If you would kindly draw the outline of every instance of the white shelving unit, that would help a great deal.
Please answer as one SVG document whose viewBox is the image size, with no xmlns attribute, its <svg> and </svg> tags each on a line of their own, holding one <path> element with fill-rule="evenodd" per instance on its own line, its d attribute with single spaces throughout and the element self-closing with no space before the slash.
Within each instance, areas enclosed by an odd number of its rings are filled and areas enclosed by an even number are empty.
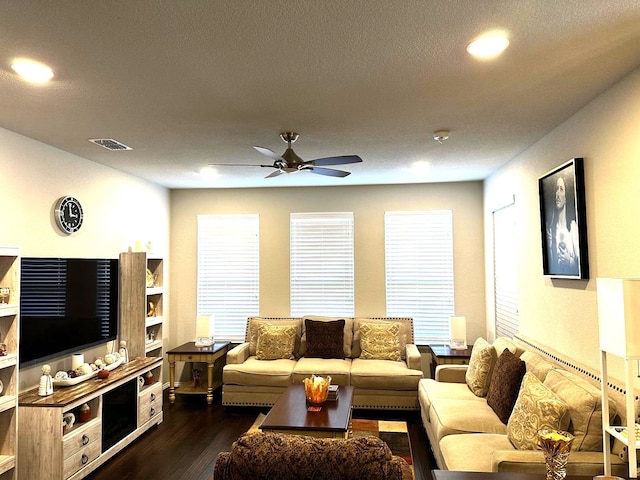
<svg viewBox="0 0 640 480">
<path fill-rule="evenodd" d="M 0 395 L 0 475 L 2 479 L 17 480 L 17 459 L 18 419 L 18 352 L 20 280 L 20 247 L 0 246 L 0 287 L 9 287 L 9 297 L 0 306 L 0 342 L 6 346 L 5 355 L 0 355 L 0 380 L 2 384 Z"/>
<path fill-rule="evenodd" d="M 636 440 L 634 446 L 636 415 L 635 409 L 634 382 L 634 365 L 640 358 L 640 357 L 632 357 L 624 358 L 625 364 L 625 381 L 626 401 L 625 416 L 627 421 L 627 425 L 612 425 L 609 423 L 608 382 L 608 378 L 607 356 L 612 354 L 604 350 L 601 350 L 601 371 L 602 377 L 601 381 L 603 420 L 604 444 L 604 475 L 611 475 L 611 449 L 612 437 L 620 441 L 628 447 L 629 478 L 637 478 L 637 449 L 640 449 L 640 441 Z M 625 432 L 632 432 L 630 438 L 622 433 Z"/>
<path fill-rule="evenodd" d="M 640 446 L 640 442 L 636 441 L 635 428 L 637 418 L 634 382 L 634 367 L 640 359 L 640 278 L 596 278 L 597 292 L 600 346 L 601 354 L 601 384 L 603 413 L 604 471 L 605 475 L 611 475 L 611 460 L 610 455 L 612 437 L 618 440 L 627 447 L 629 478 L 638 478 L 637 459 L 637 450 Z M 625 425 L 610 425 L 608 399 L 609 379 L 607 359 L 609 354 L 622 359 L 624 363 Z"/>
<path fill-rule="evenodd" d="M 163 357 L 164 353 L 163 288 L 164 264 L 163 259 L 143 252 L 122 252 L 120 258 L 120 340 L 126 340 L 130 358 L 143 357 Z"/>
</svg>

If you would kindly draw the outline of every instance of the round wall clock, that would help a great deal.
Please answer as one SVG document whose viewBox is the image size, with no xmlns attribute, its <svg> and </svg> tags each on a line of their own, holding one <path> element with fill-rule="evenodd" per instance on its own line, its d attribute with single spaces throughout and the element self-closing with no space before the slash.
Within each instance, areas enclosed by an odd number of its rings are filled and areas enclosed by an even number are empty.
<svg viewBox="0 0 640 480">
<path fill-rule="evenodd" d="M 81 228 L 83 221 L 83 210 L 79 200 L 71 196 L 60 197 L 56 204 L 55 211 L 55 217 L 58 227 L 64 232 L 70 234 L 76 232 Z"/>
</svg>

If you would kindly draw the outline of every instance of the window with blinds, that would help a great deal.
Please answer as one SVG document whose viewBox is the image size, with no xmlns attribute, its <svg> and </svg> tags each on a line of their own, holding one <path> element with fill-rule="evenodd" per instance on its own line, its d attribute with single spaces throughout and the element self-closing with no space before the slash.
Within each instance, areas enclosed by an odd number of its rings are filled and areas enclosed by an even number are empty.
<svg viewBox="0 0 640 480">
<path fill-rule="evenodd" d="M 292 316 L 301 316 L 309 314 L 354 317 L 354 230 L 353 212 L 346 213 L 292 213 L 290 217 L 290 271 L 291 293 L 290 307 Z"/>
<path fill-rule="evenodd" d="M 516 224 L 513 204 L 497 210 L 493 214 L 494 270 L 495 320 L 496 336 L 504 336 L 511 337 L 518 333 L 519 329 L 518 302 L 517 255 Z"/>
<path fill-rule="evenodd" d="M 452 219 L 452 211 L 390 211 L 385 213 L 386 312 L 388 316 L 409 316 L 414 318 L 414 335 L 416 343 L 449 343 L 449 319 L 454 313 L 453 240 Z"/>
<path fill-rule="evenodd" d="M 259 314 L 259 216 L 255 214 L 225 214 L 221 215 L 198 215 L 197 273 L 197 315 L 215 315 L 215 328 L 214 333 L 216 340 L 220 340 L 236 342 L 244 340 L 247 317 Z"/>
</svg>

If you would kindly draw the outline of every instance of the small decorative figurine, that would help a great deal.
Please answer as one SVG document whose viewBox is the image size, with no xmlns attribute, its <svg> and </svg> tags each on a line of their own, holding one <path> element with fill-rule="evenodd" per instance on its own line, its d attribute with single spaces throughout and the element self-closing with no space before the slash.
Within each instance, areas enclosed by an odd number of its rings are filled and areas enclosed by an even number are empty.
<svg viewBox="0 0 640 480">
<path fill-rule="evenodd" d="M 201 378 L 200 371 L 199 369 L 195 369 L 193 370 L 194 384 L 194 388 L 200 388 L 201 384 Z"/>
<path fill-rule="evenodd" d="M 47 364 L 42 367 L 42 377 L 41 375 L 38 391 L 38 396 L 45 396 L 53 394 L 53 380 L 50 374 L 51 372 L 51 367 Z"/>
<path fill-rule="evenodd" d="M 126 345 L 126 341 L 122 340 L 120 343 L 120 348 L 119 353 L 121 357 L 124 364 L 127 364 L 129 361 L 129 357 L 128 350 Z"/>
</svg>

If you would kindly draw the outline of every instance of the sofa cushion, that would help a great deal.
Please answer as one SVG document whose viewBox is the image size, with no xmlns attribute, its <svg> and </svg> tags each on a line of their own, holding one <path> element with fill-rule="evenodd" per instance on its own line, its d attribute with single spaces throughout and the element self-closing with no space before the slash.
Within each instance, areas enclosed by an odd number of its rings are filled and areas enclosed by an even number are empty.
<svg viewBox="0 0 640 480">
<path fill-rule="evenodd" d="M 554 368 L 554 365 L 546 360 L 540 355 L 529 351 L 526 351 L 519 357 L 524 361 L 526 365 L 527 372 L 531 372 L 539 379 L 544 382 L 547 374 L 550 370 Z"/>
<path fill-rule="evenodd" d="M 400 329 L 397 322 L 383 324 L 367 323 L 362 323 L 360 327 L 360 343 L 361 349 L 360 358 L 365 359 L 371 359 L 401 361 L 400 342 L 399 337 Z"/>
<path fill-rule="evenodd" d="M 311 316 L 305 316 L 302 320 L 302 326 L 303 330 L 302 332 L 300 354 L 302 356 L 306 355 L 307 341 L 307 337 L 305 327 L 305 323 L 307 319 L 320 322 L 329 322 L 339 320 L 345 320 L 344 329 L 343 346 L 344 358 L 349 358 L 352 356 L 351 347 L 353 339 L 353 318 L 337 317 Z"/>
<path fill-rule="evenodd" d="M 455 435 L 463 433 L 491 433 L 506 434 L 506 427 L 495 414 L 485 401 L 471 403 L 465 400 L 461 400 L 440 398 L 433 398 L 431 406 L 429 416 L 437 442 L 449 435 Z"/>
<path fill-rule="evenodd" d="M 344 346 L 344 332 L 345 320 L 343 319 L 332 321 L 316 321 L 309 319 L 305 319 L 305 326 L 306 344 L 305 357 L 309 357 L 329 359 L 333 358 L 338 359 L 345 359 L 343 344 Z"/>
<path fill-rule="evenodd" d="M 492 461 L 492 453 L 498 451 L 510 451 L 514 450 L 506 435 L 502 434 L 497 434 L 486 433 L 482 434 L 462 434 L 443 438 L 440 443 L 440 447 L 443 458 L 446 464 L 442 467 L 449 470 L 483 472 L 491 472 L 493 468 Z"/>
<path fill-rule="evenodd" d="M 486 403 L 485 399 L 474 395 L 469 389 L 465 383 L 461 383 L 439 382 L 432 379 L 420 379 L 418 386 L 418 396 L 422 411 L 428 415 L 429 410 L 431 406 L 432 399 L 436 398 L 453 399 L 463 400 L 469 402 L 478 402 L 481 404 Z M 469 408 L 475 408 L 473 405 Z"/>
<path fill-rule="evenodd" d="M 385 320 L 376 318 L 356 318 L 354 321 L 354 326 L 352 352 L 351 354 L 352 358 L 356 358 L 360 356 L 361 350 L 360 340 L 361 336 L 360 328 L 363 323 L 370 324 L 382 324 L 391 322 L 396 323 L 400 326 L 399 338 L 400 344 L 401 357 L 404 361 L 406 357 L 406 344 L 413 342 L 412 329 L 412 322 L 404 320 L 401 318 Z"/>
<path fill-rule="evenodd" d="M 256 355 L 256 351 L 258 335 L 258 330 L 260 326 L 265 324 L 280 325 L 292 325 L 296 327 L 297 335 L 294 353 L 296 357 L 300 355 L 300 339 L 302 327 L 300 319 L 286 319 L 274 318 L 252 317 L 248 320 L 247 332 L 246 336 L 249 343 L 249 355 L 254 356 Z"/>
<path fill-rule="evenodd" d="M 567 430 L 575 436 L 572 446 L 572 450 L 583 451 L 602 451 L 602 411 L 601 390 L 576 375 L 564 370 L 552 369 L 547 374 L 544 383 L 550 390 L 568 405 L 570 421 Z M 615 415 L 615 405 L 610 401 L 610 414 L 613 419 Z"/>
<path fill-rule="evenodd" d="M 481 337 L 476 340 L 473 346 L 468 368 L 465 377 L 466 382 L 471 391 L 476 395 L 484 398 L 487 394 L 490 382 L 492 370 L 496 359 L 496 352 L 494 346 Z"/>
<path fill-rule="evenodd" d="M 517 400 L 507 424 L 507 436 L 516 449 L 539 449 L 538 442 L 538 430 L 545 428 L 566 430 L 568 423 L 568 405 L 561 400 L 532 373 L 528 372 L 524 376 Z"/>
<path fill-rule="evenodd" d="M 325 359 L 321 358 L 301 357 L 294 367 L 292 380 L 294 384 L 298 383 L 302 383 L 304 379 L 309 377 L 314 374 L 330 375 L 332 379 L 331 383 L 339 385 L 350 385 L 350 381 L 351 359 Z"/>
<path fill-rule="evenodd" d="M 255 356 L 251 356 L 244 362 L 240 364 L 226 364 L 223 370 L 223 380 L 224 384 L 286 387 L 291 384 L 293 370 L 296 365 L 296 361 L 287 359 L 267 360 L 258 360 Z"/>
<path fill-rule="evenodd" d="M 377 389 L 388 390 L 414 390 L 417 392 L 418 381 L 422 378 L 422 371 L 409 369 L 404 361 L 377 360 L 367 360 L 359 358 L 353 358 L 351 364 L 351 385 L 357 388 Z"/>
<path fill-rule="evenodd" d="M 280 325 L 262 324 L 258 329 L 258 336 L 256 350 L 256 359 L 261 360 L 290 359 L 295 359 L 294 352 L 297 330 L 295 326 L 291 325 Z"/>
<path fill-rule="evenodd" d="M 496 361 L 487 395 L 487 403 L 494 411 L 503 423 L 507 424 L 510 415 L 517 399 L 523 377 L 526 372 L 526 364 L 509 350 L 505 349 Z"/>
</svg>

